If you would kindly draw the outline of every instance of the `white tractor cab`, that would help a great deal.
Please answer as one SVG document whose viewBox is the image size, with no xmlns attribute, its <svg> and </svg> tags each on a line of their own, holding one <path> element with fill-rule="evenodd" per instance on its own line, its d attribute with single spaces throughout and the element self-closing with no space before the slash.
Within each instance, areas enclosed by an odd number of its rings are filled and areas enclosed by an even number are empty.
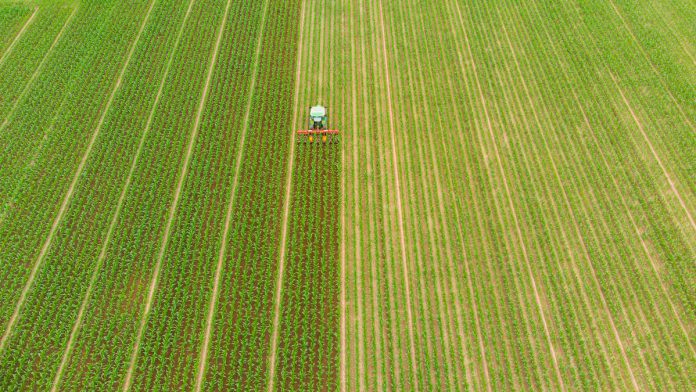
<svg viewBox="0 0 696 392">
<path fill-rule="evenodd" d="M 309 118 L 310 119 L 309 124 L 309 129 L 326 129 L 328 120 L 327 115 L 326 116 L 327 111 L 325 107 L 320 105 L 310 107 Z"/>
</svg>

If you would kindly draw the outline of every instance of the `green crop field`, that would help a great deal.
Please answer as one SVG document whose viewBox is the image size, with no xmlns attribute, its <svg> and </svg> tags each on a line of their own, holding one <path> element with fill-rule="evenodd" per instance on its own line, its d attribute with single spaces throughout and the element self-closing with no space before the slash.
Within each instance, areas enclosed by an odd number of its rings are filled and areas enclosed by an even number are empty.
<svg viewBox="0 0 696 392">
<path fill-rule="evenodd" d="M 0 0 L 0 391 L 218 390 L 223 391 L 696 391 L 696 7 L 694 0 L 335 0 Z M 328 127 L 341 133 L 328 141 L 296 133 L 308 127 L 308 107 L 319 104 L 328 107 Z"/>
</svg>

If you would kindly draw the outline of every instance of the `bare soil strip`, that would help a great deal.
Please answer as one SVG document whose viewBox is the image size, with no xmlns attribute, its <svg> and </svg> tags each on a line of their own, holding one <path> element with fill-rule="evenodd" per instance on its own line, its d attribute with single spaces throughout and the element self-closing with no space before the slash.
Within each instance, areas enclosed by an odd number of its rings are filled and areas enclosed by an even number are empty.
<svg viewBox="0 0 696 392">
<path fill-rule="evenodd" d="M 613 0 L 608 0 L 617 15 L 620 19 L 624 27 L 627 31 L 645 59 L 657 77 L 663 87 L 678 110 L 693 132 L 696 132 L 696 129 L 693 123 L 683 110 L 682 106 L 673 95 L 663 76 L 656 67 L 641 43 L 637 38 Z"/>
<path fill-rule="evenodd" d="M 39 10 L 39 7 L 35 7 L 34 11 L 30 17 L 25 23 L 21 29 L 17 34 L 9 46 L 0 58 L 0 65 L 2 65 L 6 59 L 13 50 L 17 43 L 21 38 L 29 26 L 32 22 Z"/>
<path fill-rule="evenodd" d="M 295 130 L 298 124 L 300 81 L 302 61 L 303 36 L 305 24 L 305 7 L 306 3 L 304 0 L 301 5 L 300 24 L 300 30 L 298 36 L 298 44 L 296 70 L 295 90 L 293 116 L 291 135 L 289 142 L 290 146 L 289 157 L 287 165 L 285 201 L 284 201 L 281 237 L 281 243 L 276 290 L 274 312 L 273 328 L 268 366 L 269 368 L 268 372 L 267 391 L 272 392 L 274 389 L 278 334 L 279 335 L 280 314 L 284 266 L 286 255 L 288 224 L 292 186 L 292 176 L 294 164 L 295 138 Z"/>
<path fill-rule="evenodd" d="M 602 302 L 604 312 L 607 316 L 613 332 L 614 337 L 621 350 L 622 358 L 629 371 L 630 377 L 635 390 L 639 390 L 638 384 L 634 376 L 634 372 L 626 355 L 626 351 L 615 324 L 614 319 L 610 311 L 602 289 L 598 279 L 583 237 L 580 231 L 578 222 L 571 206 L 570 201 L 560 176 L 557 166 L 549 148 L 545 137 L 542 132 L 542 136 L 546 152 L 549 157 L 556 180 L 560 186 L 564 201 L 579 240 L 583 249 L 583 253 L 591 272 L 595 286 Z M 506 28 L 503 26 L 503 31 L 512 55 L 519 76 L 523 86 L 526 97 L 531 106 L 535 121 L 539 129 L 543 129 L 532 97 L 521 69 L 516 52 L 513 46 Z M 525 123 L 527 123 L 526 115 L 525 117 Z M 502 16 L 498 16 L 502 21 Z M 555 206 L 555 201 L 551 200 Z"/>
<path fill-rule="evenodd" d="M 225 12 L 218 28 L 217 36 L 215 46 L 208 66 L 206 79 L 197 110 L 196 116 L 177 186 L 172 203 L 170 207 L 167 221 L 165 229 L 152 278 L 150 284 L 148 295 L 144 311 L 142 316 L 128 370 L 124 380 L 123 391 L 129 390 L 132 381 L 132 377 L 139 352 L 139 348 L 157 287 L 159 275 L 164 255 L 167 247 L 172 225 L 175 217 L 183 185 L 188 172 L 188 168 L 200 126 L 201 117 L 207 101 L 207 97 L 219 51 L 224 29 L 228 16 L 231 3 L 231 0 L 228 0 L 226 5 Z"/>
<path fill-rule="evenodd" d="M 492 140 L 498 167 L 502 175 L 503 184 L 507 196 L 508 204 L 514 220 L 517 236 L 519 239 L 527 269 L 528 274 L 531 282 L 539 313 L 542 321 L 547 342 L 553 361 L 555 373 L 562 390 L 566 390 L 560 371 L 557 358 L 556 351 L 550 336 L 549 328 L 543 308 L 535 279 L 531 267 L 526 247 L 522 238 L 522 232 L 514 205 L 502 162 L 498 149 L 495 136 L 492 125 L 485 98 L 475 62 L 466 30 L 464 30 L 467 49 L 472 60 L 472 66 L 479 96 L 483 107 L 489 133 Z M 461 20 L 461 12 L 457 3 L 457 9 Z"/>
<path fill-rule="evenodd" d="M 419 391 L 418 381 L 417 364 L 415 354 L 413 323 L 410 289 L 410 282 L 406 257 L 405 231 L 403 221 L 403 212 L 399 176 L 398 161 L 396 151 L 397 146 L 395 132 L 394 111 L 392 105 L 392 98 L 389 65 L 386 44 L 386 34 L 382 3 L 378 1 L 379 8 L 380 24 L 382 32 L 381 37 L 382 52 L 384 60 L 385 83 L 386 87 L 391 140 L 392 146 L 391 150 L 392 152 L 393 174 L 395 183 L 396 202 L 402 260 L 402 267 L 404 278 L 404 284 L 407 306 L 408 327 L 412 373 L 412 379 L 414 383 L 414 390 Z"/>
<path fill-rule="evenodd" d="M 118 78 L 91 138 L 88 145 L 61 205 L 58 213 L 49 232 L 48 236 L 35 262 L 27 282 L 22 291 L 18 302 L 4 334 L 0 340 L 0 354 L 3 350 L 7 339 L 11 333 L 17 318 L 25 300 L 28 292 L 32 286 L 37 273 L 41 266 L 44 258 L 49 249 L 56 231 L 61 221 L 71 199 L 76 184 L 79 179 L 96 140 L 99 135 L 107 114 L 121 85 L 125 73 L 144 29 L 149 19 L 156 0 L 151 0 L 147 13 L 133 42 L 123 65 L 120 71 Z"/>
<path fill-rule="evenodd" d="M 17 98 L 0 127 L 0 132 L 4 129 L 17 108 L 22 101 L 29 90 L 32 87 L 35 80 L 43 69 L 44 64 L 61 38 L 77 11 L 79 7 L 75 7 L 73 11 L 65 22 L 46 53 L 44 55 L 37 68 L 32 75 L 20 94 Z M 2 221 L 1 217 L 0 221 Z"/>
<path fill-rule="evenodd" d="M 253 65 L 251 69 L 252 77 L 249 88 L 248 98 L 236 160 L 232 186 L 226 214 L 225 222 L 214 279 L 213 290 L 210 301 L 204 337 L 200 353 L 199 366 L 196 378 L 195 391 L 199 392 L 202 388 L 208 356 L 208 349 L 216 306 L 219 293 L 219 285 L 223 267 L 227 252 L 227 246 L 230 226 L 232 218 L 241 165 L 245 147 L 245 141 L 248 129 L 252 103 L 257 81 L 259 61 L 265 29 L 267 11 L 270 0 L 265 0 L 264 7 L 257 39 Z"/>
<path fill-rule="evenodd" d="M 62 376 L 63 370 L 71 354 L 75 338 L 81 327 L 85 309 L 91 298 L 93 287 L 95 283 L 106 255 L 111 239 L 132 180 L 133 175 L 138 164 L 142 148 L 149 133 L 167 79 L 184 30 L 185 25 L 193 5 L 194 0 L 190 0 L 186 14 L 182 22 L 163 75 L 152 107 L 149 115 L 135 155 L 129 169 L 129 172 L 118 200 L 116 210 L 112 219 L 109 227 L 87 290 L 84 297 L 75 322 L 72 329 L 68 342 L 64 350 L 61 362 L 55 376 L 51 390 L 53 392 L 57 391 Z"/>
</svg>

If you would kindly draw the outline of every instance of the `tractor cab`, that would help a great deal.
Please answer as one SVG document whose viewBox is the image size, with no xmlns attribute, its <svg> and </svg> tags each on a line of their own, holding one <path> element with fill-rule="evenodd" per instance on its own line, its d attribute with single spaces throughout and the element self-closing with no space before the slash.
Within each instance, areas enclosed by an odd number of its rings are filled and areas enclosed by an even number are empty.
<svg viewBox="0 0 696 392">
<path fill-rule="evenodd" d="M 326 108 L 320 105 L 310 107 L 310 115 L 309 113 L 310 120 L 309 129 L 317 130 L 321 130 L 326 128 L 327 124 Z"/>
</svg>

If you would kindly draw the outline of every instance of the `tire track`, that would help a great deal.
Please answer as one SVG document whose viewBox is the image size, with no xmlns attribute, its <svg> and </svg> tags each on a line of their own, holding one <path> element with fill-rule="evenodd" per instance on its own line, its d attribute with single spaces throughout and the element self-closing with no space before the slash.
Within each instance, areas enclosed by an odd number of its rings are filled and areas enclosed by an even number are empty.
<svg viewBox="0 0 696 392">
<path fill-rule="evenodd" d="M 74 342 L 79 332 L 82 325 L 82 321 L 87 304 L 90 302 L 93 288 L 105 258 L 111 239 L 132 180 L 132 178 L 138 163 L 142 149 L 154 119 L 154 115 L 159 105 L 163 90 L 170 71 L 174 56 L 178 50 L 179 43 L 184 31 L 184 27 L 188 19 L 193 4 L 195 0 L 190 0 L 188 8 L 179 30 L 178 34 L 171 52 L 154 101 L 134 157 L 121 193 L 118 200 L 116 210 L 108 228 L 104 243 L 98 256 L 96 265 L 83 300 L 78 312 L 78 315 L 74 324 L 60 364 L 55 376 L 51 390 L 53 392 L 57 391 L 62 375 L 65 366 L 71 355 Z"/>
<path fill-rule="evenodd" d="M 100 133 L 102 127 L 116 94 L 120 87 L 124 76 L 139 40 L 146 25 L 149 20 L 153 7 L 157 0 L 151 0 L 149 8 L 125 60 L 113 89 L 96 127 L 92 135 L 87 148 L 82 158 L 68 190 L 64 198 L 58 213 L 49 232 L 48 236 L 34 264 L 27 282 L 21 293 L 20 298 L 11 317 L 5 332 L 0 340 L 0 354 L 3 351 L 7 340 L 12 331 L 17 318 L 25 300 L 28 292 L 32 286 L 37 273 L 41 266 L 44 258 L 51 244 L 56 231 L 61 221 L 71 199 L 75 186 L 78 181 L 95 142 Z"/>
<path fill-rule="evenodd" d="M 229 202 L 227 208 L 225 221 L 214 279 L 213 286 L 213 290 L 210 301 L 203 342 L 201 348 L 199 359 L 199 366 L 196 377 L 195 391 L 199 392 L 202 388 L 208 356 L 208 349 L 219 292 L 219 285 L 225 258 L 227 254 L 227 245 L 238 183 L 241 164 L 246 144 L 245 143 L 251 113 L 252 101 L 256 87 L 259 63 L 263 38 L 265 33 L 266 17 L 268 11 L 270 0 L 265 0 L 254 57 L 254 62 L 251 69 L 252 77 L 249 88 L 249 94 L 243 122 L 241 138 L 239 144 Z"/>
<path fill-rule="evenodd" d="M 150 284 L 147 299 L 135 342 L 127 373 L 124 380 L 123 390 L 126 391 L 130 389 L 132 377 L 139 352 L 139 348 L 157 287 L 159 275 L 165 251 L 167 247 L 172 225 L 178 206 L 180 196 L 187 173 L 195 142 L 199 129 L 203 110 L 207 102 L 207 97 L 213 73 L 217 59 L 225 25 L 229 12 L 231 0 L 227 0 L 225 11 L 218 29 L 216 41 L 212 56 L 208 66 L 206 80 L 199 103 L 195 120 L 183 164 L 179 179 L 172 203 L 169 210 L 168 217 L 160 248 Z"/>
</svg>

